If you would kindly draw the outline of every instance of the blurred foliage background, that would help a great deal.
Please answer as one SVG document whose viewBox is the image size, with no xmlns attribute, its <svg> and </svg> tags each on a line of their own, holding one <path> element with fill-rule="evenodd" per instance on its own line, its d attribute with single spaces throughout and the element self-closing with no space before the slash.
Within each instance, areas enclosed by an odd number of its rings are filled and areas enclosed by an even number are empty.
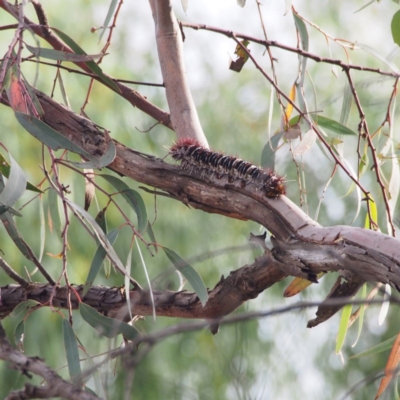
<svg viewBox="0 0 400 400">
<path fill-rule="evenodd" d="M 357 332 L 356 324 L 350 329 L 341 358 L 334 354 L 339 315 L 312 330 L 305 329 L 307 320 L 313 317 L 315 310 L 309 309 L 221 328 L 215 337 L 207 331 L 177 335 L 158 344 L 138 366 L 134 378 L 132 399 L 340 399 L 362 379 L 371 377 L 346 398 L 370 400 L 377 390 L 376 376 L 386 364 L 387 352 L 356 360 L 348 358 L 391 337 L 399 331 L 398 309 L 392 307 L 383 325 L 378 326 L 379 306 L 368 308 L 361 338 L 355 348 L 351 347 Z M 271 87 L 249 61 L 238 75 L 227 68 L 235 48 L 234 41 L 210 32 L 184 29 L 186 38 L 184 45 L 187 74 L 203 128 L 212 148 L 259 163 L 262 149 L 267 141 Z M 213 287 L 220 277 L 254 260 L 259 250 L 227 251 L 217 257 L 212 256 L 213 251 L 247 244 L 250 232 L 258 234 L 264 231 L 254 223 L 233 220 L 195 210 L 166 198 L 153 196 L 141 190 L 136 182 L 126 182 L 140 192 L 145 200 L 158 242 L 175 250 L 195 267 L 208 287 Z M 364 43 L 400 65 L 399 53 L 390 35 L 390 20 L 399 5 L 389 0 L 374 3 L 357 13 L 365 1 L 303 1 L 294 2 L 297 11 L 333 37 Z M 123 4 L 107 55 L 102 64 L 103 70 L 115 78 L 161 83 L 151 11 L 147 2 L 133 0 Z M 162 125 L 151 128 L 154 121 L 100 84 L 95 83 L 85 112 L 93 121 L 110 131 L 112 137 L 137 150 L 163 157 L 176 136 Z M 68 34 L 89 54 L 98 53 L 104 44 L 107 33 L 99 44 L 99 35 L 90 31 L 92 27 L 101 27 L 111 2 L 42 0 L 50 24 Z M 178 0 L 173 3 L 179 20 L 203 23 L 263 38 L 256 2 L 249 1 L 243 9 L 233 0 L 216 2 L 190 2 L 186 14 Z M 27 355 L 39 355 L 68 380 L 62 336 L 62 317 L 49 309 L 42 309 L 26 317 L 24 349 Z M 25 171 L 31 184 L 41 182 L 41 145 L 18 124 L 11 109 L 1 106 L 1 141 Z M 308 61 L 309 82 L 306 95 L 326 117 L 338 120 L 342 106 L 345 77 L 339 69 Z M 356 217 L 357 197 L 349 192 L 351 181 L 339 172 L 328 189 L 317 221 L 326 226 L 340 224 L 364 225 L 365 209 Z M 356 71 L 353 76 L 372 131 L 380 125 L 385 115 L 394 80 Z M 333 167 L 319 147 L 315 145 L 301 160 L 307 185 L 307 212 L 313 217 Z M 268 310 L 302 300 L 323 300 L 336 277 L 327 276 L 294 299 L 282 299 L 282 292 L 291 280 L 279 283 L 236 311 Z M 72 220 L 69 236 L 68 270 L 70 281 L 78 284 L 85 281 L 96 246 L 76 220 Z M 285 13 L 285 1 L 265 1 L 261 8 L 269 39 L 296 46 L 296 33 L 291 11 Z M 25 206 L 17 223 L 27 242 L 39 253 L 41 226 L 40 213 L 41 201 L 47 216 L 48 195 L 44 195 Z M 179 283 L 173 267 L 162 252 L 153 257 L 142 247 L 153 288 L 177 290 Z M 121 344 L 119 338 L 112 341 L 100 336 L 75 313 L 74 330 L 89 354 L 94 358 Z M 276 154 L 276 170 L 287 177 L 288 197 L 299 204 L 298 177 L 287 142 Z M 280 87 L 288 94 L 297 76 L 298 56 L 273 48 Z M 118 362 L 110 362 L 101 369 L 106 399 L 123 398 L 124 372 Z M 27 81 L 49 95 L 53 84 L 55 68 L 26 61 L 22 68 Z M 71 108 L 79 113 L 87 94 L 89 78 L 62 71 Z M 46 223 L 43 264 L 54 278 L 61 273 L 61 260 L 51 257 L 61 252 L 61 242 Z M 309 25 L 310 51 L 324 57 L 345 58 L 344 50 L 332 41 L 330 51 L 325 36 Z M 5 259 L 22 275 L 34 267 L 21 256 L 3 228 L 0 232 L 1 249 Z M 69 185 L 71 200 L 83 205 L 84 179 L 65 168 L 60 172 L 64 185 Z M 0 398 L 21 385 L 22 375 L 0 363 Z M 384 69 L 382 62 L 365 50 L 348 50 L 352 63 Z M 131 85 L 152 102 L 167 110 L 164 89 L 140 85 Z M 183 321 L 158 317 L 155 322 L 150 317 L 136 325 L 142 332 L 152 332 Z M 362 179 L 376 199 L 384 231 L 384 210 L 373 172 L 368 172 Z M 115 246 L 121 259 L 126 261 L 131 235 L 122 228 Z M 355 170 L 357 139 L 346 137 L 344 155 Z M 121 276 L 111 271 L 110 276 L 103 272 L 94 283 L 110 286 L 123 284 Z M 133 251 L 132 274 L 143 286 L 146 282 L 138 253 Z M 262 47 L 250 44 L 251 52 L 269 72 L 270 63 Z M 118 227 L 123 222 L 117 211 L 110 207 L 107 220 L 109 229 Z M 0 51 L 4 55 L 13 34 L 11 29 L 0 31 Z M 271 133 L 280 130 L 281 115 L 275 101 Z M 353 105 L 347 126 L 357 132 L 358 114 Z M 10 338 L 20 317 L 3 321 Z M 99 194 L 91 209 L 92 215 L 105 205 L 106 199 Z M 2 11 L 0 25 L 16 23 Z M 30 45 L 37 45 L 36 39 L 26 32 L 24 38 Z M 0 270 L 1 286 L 12 281 Z M 34 197 L 34 193 L 26 192 L 20 206 Z M 57 86 L 54 97 L 63 104 L 63 99 Z M 27 15 L 36 20 L 30 4 L 26 8 Z M 196 262 L 196 257 L 209 255 L 204 261 Z M 100 182 L 105 189 L 112 190 L 105 182 Z M 393 387 L 385 397 L 392 398 Z"/>
</svg>

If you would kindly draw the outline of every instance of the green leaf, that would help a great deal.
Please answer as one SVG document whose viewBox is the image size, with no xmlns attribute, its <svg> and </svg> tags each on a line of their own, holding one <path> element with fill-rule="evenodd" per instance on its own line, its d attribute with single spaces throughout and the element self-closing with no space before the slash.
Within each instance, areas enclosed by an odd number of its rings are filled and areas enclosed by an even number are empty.
<svg viewBox="0 0 400 400">
<path fill-rule="evenodd" d="M 101 79 L 105 83 L 115 91 L 120 94 L 121 92 L 117 85 L 109 77 L 105 76 L 100 67 L 93 61 L 89 61 L 85 63 L 89 69 Z M 67 35 L 61 31 L 55 28 L 51 29 L 73 50 L 75 54 L 79 54 L 86 55 L 83 49 L 72 39 Z"/>
<path fill-rule="evenodd" d="M 301 41 L 301 46 L 303 50 L 308 51 L 309 47 L 309 38 L 307 29 L 306 25 L 296 12 L 293 12 L 293 15 L 296 27 L 299 33 Z"/>
<path fill-rule="evenodd" d="M 363 323 L 365 312 L 365 305 L 363 302 L 360 307 L 360 310 L 358 318 L 358 328 L 357 337 L 355 341 L 352 346 L 353 348 L 356 345 L 361 335 Z M 366 283 L 362 286 L 360 298 L 363 300 L 366 299 L 367 295 L 367 285 Z"/>
<path fill-rule="evenodd" d="M 63 319 L 63 329 L 64 345 L 66 353 L 67 360 L 69 373 L 71 380 L 76 384 L 79 380 L 81 376 L 81 370 L 79 356 L 78 346 L 74 331 L 69 323 L 66 319 Z"/>
<path fill-rule="evenodd" d="M 372 55 L 376 58 L 378 59 L 388 66 L 393 71 L 399 75 L 400 71 L 395 64 L 381 54 L 379 52 L 367 45 L 357 42 L 356 45 Z"/>
<path fill-rule="evenodd" d="M 140 194 L 136 191 L 132 189 L 124 182 L 120 179 L 111 175 L 101 174 L 100 176 L 102 177 L 115 187 L 115 188 L 124 198 L 133 209 L 137 215 L 138 223 L 138 229 L 140 233 L 144 233 L 147 228 L 148 220 L 146 207 L 142 198 Z"/>
<path fill-rule="evenodd" d="M 0 219 L 6 229 L 8 234 L 22 254 L 29 260 L 32 260 L 32 254 L 34 254 L 32 250 L 22 237 L 20 235 L 17 229 L 17 227 L 12 216 L 9 212 L 0 215 Z"/>
<path fill-rule="evenodd" d="M 73 165 L 76 167 L 86 169 L 100 169 L 105 167 L 112 163 L 115 158 L 116 154 L 116 148 L 114 142 L 110 139 L 109 144 L 109 145 L 107 149 L 103 155 L 101 157 L 92 159 L 91 161 L 83 162 L 84 163 L 78 162 L 71 162 L 69 163 Z"/>
<path fill-rule="evenodd" d="M 349 320 L 351 316 L 352 310 L 352 305 L 345 305 L 343 308 L 340 322 L 339 329 L 336 341 L 336 346 L 335 351 L 337 355 L 341 350 L 347 333 Z"/>
<path fill-rule="evenodd" d="M 25 44 L 27 49 L 33 54 L 37 57 L 40 57 L 48 59 L 60 61 L 79 62 L 85 62 L 94 60 L 100 58 L 105 54 L 88 55 L 80 54 L 76 54 L 68 52 L 64 52 L 52 49 L 48 49 L 39 47 L 33 47 Z"/>
<path fill-rule="evenodd" d="M 115 11 L 116 7 L 118 3 L 118 0 L 111 0 L 110 6 L 108 10 L 108 12 L 105 19 L 103 23 L 103 26 L 101 30 L 99 38 L 99 42 L 100 42 L 104 34 L 108 28 L 110 21 Z"/>
<path fill-rule="evenodd" d="M 282 136 L 285 132 L 286 131 L 282 131 L 278 133 L 271 137 L 270 141 L 267 142 L 262 151 L 261 158 L 261 166 L 266 169 L 269 169 L 274 170 L 275 168 L 275 161 L 276 149 Z"/>
<path fill-rule="evenodd" d="M 81 207 L 67 198 L 65 200 L 69 207 L 75 212 L 81 215 L 81 216 L 92 228 L 94 233 L 101 244 L 106 251 L 109 258 L 115 267 L 125 276 L 129 276 L 126 271 L 124 266 L 121 261 L 107 237 L 101 228 L 90 214 Z"/>
<path fill-rule="evenodd" d="M 28 310 L 39 305 L 40 305 L 40 303 L 34 300 L 27 300 L 20 303 L 15 307 L 10 315 L 11 318 L 24 318 Z"/>
<path fill-rule="evenodd" d="M 148 224 L 147 227 L 146 232 L 148 235 L 150 239 L 153 243 L 157 243 L 157 241 L 154 232 L 152 228 L 152 226 L 148 220 Z M 154 249 L 157 254 L 158 252 L 158 246 L 156 245 L 154 245 Z"/>
<path fill-rule="evenodd" d="M 0 203 L 7 206 L 12 207 L 21 196 L 22 196 L 26 189 L 27 184 L 27 180 L 24 172 L 18 164 L 9 154 L 11 166 L 9 178 L 3 190 L 0 195 Z"/>
<path fill-rule="evenodd" d="M 0 173 L 7 178 L 9 178 L 10 170 L 10 166 L 6 160 L 5 160 L 3 155 L 0 152 Z M 38 193 L 43 193 L 43 191 L 38 188 L 31 183 L 27 181 L 26 190 L 32 191 Z"/>
<path fill-rule="evenodd" d="M 367 350 L 357 354 L 350 357 L 348 358 L 353 359 L 360 358 L 362 357 L 375 355 L 380 353 L 391 349 L 393 344 L 395 340 L 398 335 L 396 335 L 391 338 L 383 342 L 382 342 L 375 346 Z"/>
<path fill-rule="evenodd" d="M 342 106 L 340 118 L 340 123 L 344 125 L 344 126 L 347 124 L 352 104 L 353 100 L 353 98 L 350 86 L 348 82 L 348 80 L 346 80 L 344 89 Z"/>
<path fill-rule="evenodd" d="M 391 22 L 391 29 L 393 40 L 396 44 L 400 46 L 400 10 L 394 14 L 394 15 Z"/>
<path fill-rule="evenodd" d="M 22 348 L 23 349 L 24 336 L 25 328 L 25 320 L 21 320 L 16 326 L 14 332 L 14 339 L 15 343 L 21 351 Z"/>
<path fill-rule="evenodd" d="M 61 219 L 60 212 L 58 204 L 59 199 L 57 191 L 53 188 L 48 189 L 48 209 L 49 213 L 48 213 L 50 229 L 60 240 L 61 234 Z"/>
<path fill-rule="evenodd" d="M 366 229 L 372 229 L 376 230 L 376 227 L 378 223 L 378 211 L 376 203 L 373 199 L 371 195 L 371 201 L 369 201 L 369 207 L 370 213 L 366 212 L 365 224 L 364 227 Z M 372 219 L 372 221 L 371 222 L 370 215 Z"/>
<path fill-rule="evenodd" d="M 96 329 L 98 333 L 109 338 L 113 338 L 121 333 L 127 340 L 134 340 L 139 334 L 137 330 L 131 326 L 124 322 L 104 316 L 99 313 L 93 308 L 83 303 L 80 303 L 79 311 L 83 319 L 91 326 Z"/>
<path fill-rule="evenodd" d="M 76 145 L 58 132 L 42 121 L 32 116 L 18 112 L 15 112 L 15 115 L 18 121 L 27 131 L 44 144 L 54 150 L 65 149 L 81 155 L 90 160 L 96 160 L 92 155 L 82 148 Z"/>
<path fill-rule="evenodd" d="M 208 299 L 208 294 L 207 289 L 203 281 L 200 276 L 194 268 L 190 265 L 181 257 L 174 251 L 166 247 L 162 247 L 164 251 L 169 259 L 174 265 L 177 270 L 186 278 L 194 290 L 199 298 L 203 306 L 205 305 Z"/>
<path fill-rule="evenodd" d="M 353 135 L 357 136 L 357 133 L 348 128 L 339 122 L 333 120 L 323 116 L 311 114 L 311 116 L 315 123 L 338 134 L 345 135 Z M 300 120 L 300 116 L 294 116 L 289 122 L 289 126 L 294 126 L 298 124 Z"/>
<path fill-rule="evenodd" d="M 98 273 L 105 258 L 107 253 L 103 246 L 99 245 L 93 258 L 89 272 L 84 285 L 83 295 L 87 295 L 86 294 L 92 285 Z M 114 229 L 107 234 L 107 238 L 112 245 L 118 237 L 119 229 Z"/>
</svg>

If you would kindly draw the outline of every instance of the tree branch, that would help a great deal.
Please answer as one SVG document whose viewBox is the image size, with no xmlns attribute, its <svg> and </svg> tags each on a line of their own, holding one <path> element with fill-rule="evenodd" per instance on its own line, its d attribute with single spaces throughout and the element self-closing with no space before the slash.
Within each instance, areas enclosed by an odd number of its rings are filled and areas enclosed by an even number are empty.
<svg viewBox="0 0 400 400">
<path fill-rule="evenodd" d="M 22 374 L 31 377 L 30 373 L 40 376 L 46 381 L 47 385 L 43 386 L 35 386 L 31 384 L 26 384 L 24 389 L 14 391 L 9 393 L 5 400 L 12 400 L 61 397 L 65 399 L 78 400 L 98 400 L 100 398 L 91 393 L 81 389 L 63 379 L 54 371 L 50 368 L 38 357 L 29 357 L 11 346 L 6 337 L 5 331 L 0 323 L 0 359 L 7 361 L 11 364 L 13 368 L 20 370 Z"/>
<path fill-rule="evenodd" d="M 182 36 L 175 16 L 173 12 L 170 0 L 149 0 L 155 23 L 157 46 L 160 64 L 166 91 L 166 95 L 170 109 L 172 125 L 174 130 L 179 138 L 192 138 L 196 140 L 205 147 L 208 147 L 207 140 L 202 130 L 195 105 L 187 82 L 184 67 L 182 44 Z"/>
<path fill-rule="evenodd" d="M 138 92 L 131 88 L 114 79 L 103 72 L 104 76 L 112 80 L 119 90 L 117 91 L 111 86 L 107 86 L 105 82 L 97 76 L 93 78 L 100 83 L 105 85 L 112 90 L 128 101 L 132 106 L 136 107 L 145 113 L 157 120 L 161 124 L 173 130 L 169 114 L 148 101 L 147 99 Z M 69 47 L 50 31 L 46 30 L 44 31 L 42 26 L 37 24 L 25 17 L 24 20 L 25 26 L 31 30 L 37 35 L 45 40 L 56 50 L 73 53 L 72 49 Z M 0 8 L 1 8 L 10 14 L 16 17 L 18 16 L 18 8 L 5 0 L 0 0 Z M 87 65 L 86 63 L 78 62 L 74 63 L 87 73 L 93 73 Z"/>
</svg>

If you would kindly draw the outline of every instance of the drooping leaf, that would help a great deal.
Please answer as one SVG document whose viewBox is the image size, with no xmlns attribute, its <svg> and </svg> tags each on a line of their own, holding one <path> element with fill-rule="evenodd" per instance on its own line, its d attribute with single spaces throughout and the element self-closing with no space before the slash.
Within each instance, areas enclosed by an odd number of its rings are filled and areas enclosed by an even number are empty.
<svg viewBox="0 0 400 400">
<path fill-rule="evenodd" d="M 139 334 L 137 330 L 130 325 L 126 323 L 112 318 L 106 317 L 97 312 L 95 309 L 83 303 L 80 303 L 79 310 L 82 317 L 89 325 L 96 329 L 98 333 L 109 338 L 113 338 L 121 333 L 127 340 L 134 340 Z"/>
<path fill-rule="evenodd" d="M 2 214 L 1 213 L 0 218 L 8 234 L 22 254 L 29 260 L 33 259 L 34 252 L 21 236 L 19 232 L 12 216 L 10 212 L 6 212 Z"/>
<path fill-rule="evenodd" d="M 153 243 L 157 243 L 157 241 L 153 230 L 151 225 L 149 221 L 147 227 L 146 232 L 148 235 L 150 239 Z M 158 246 L 156 245 L 154 245 L 155 252 L 158 253 Z"/>
<path fill-rule="evenodd" d="M 153 318 L 154 322 L 156 319 L 156 312 L 154 299 L 151 282 L 148 272 L 142 253 L 140 249 L 140 246 L 137 240 L 136 239 L 136 243 L 141 261 L 143 267 L 147 282 L 150 295 L 151 304 L 152 304 Z"/>
<path fill-rule="evenodd" d="M 144 233 L 147 228 L 148 220 L 146 207 L 142 198 L 140 194 L 136 191 L 130 188 L 125 182 L 118 178 L 111 175 L 101 174 L 100 176 L 102 177 L 115 187 L 115 188 L 124 198 L 133 209 L 137 215 L 138 221 L 138 229 L 140 233 Z"/>
<path fill-rule="evenodd" d="M 381 307 L 378 319 L 378 325 L 381 326 L 385 320 L 387 316 L 389 309 L 390 305 L 391 289 L 390 285 L 386 283 L 383 297 L 383 301 Z"/>
<path fill-rule="evenodd" d="M 1 153 L 0 154 L 0 173 L 7 178 L 9 178 L 10 170 L 10 165 Z M 27 181 L 26 190 L 32 191 L 38 193 L 43 193 L 43 192 L 31 183 Z"/>
<path fill-rule="evenodd" d="M 98 273 L 105 258 L 107 253 L 103 246 L 99 245 L 97 249 L 91 264 L 84 286 L 83 295 L 87 295 L 86 294 L 92 285 Z M 107 238 L 112 245 L 113 245 L 117 238 L 118 237 L 119 229 L 114 229 L 107 234 Z M 128 272 L 130 275 L 129 271 Z"/>
<path fill-rule="evenodd" d="M 26 189 L 27 183 L 27 179 L 23 170 L 13 158 L 10 154 L 9 154 L 11 167 L 10 172 L 9 178 L 3 190 L 0 194 L 0 203 L 6 206 L 12 207 L 21 196 L 22 196 Z"/>
<path fill-rule="evenodd" d="M 81 207 L 67 198 L 66 197 L 65 201 L 68 205 L 74 212 L 79 214 L 85 222 L 89 224 L 97 238 L 107 253 L 107 255 L 115 267 L 125 276 L 129 276 L 126 271 L 124 266 L 112 245 L 103 231 L 92 216 L 86 211 Z"/>
<path fill-rule="evenodd" d="M 389 384 L 393 378 L 396 374 L 397 368 L 400 362 L 400 332 L 395 340 L 385 367 L 385 375 L 382 379 L 375 399 L 378 399 L 381 395 L 387 388 Z"/>
<path fill-rule="evenodd" d="M 372 347 L 367 350 L 349 357 L 351 359 L 361 358 L 363 357 L 372 356 L 388 350 L 392 348 L 395 340 L 397 336 L 395 336 L 382 342 L 377 345 Z"/>
<path fill-rule="evenodd" d="M 61 217 L 59 208 L 58 204 L 59 200 L 59 196 L 54 188 L 50 188 L 48 191 L 48 220 L 51 233 L 52 231 L 60 240 L 61 236 Z"/>
<path fill-rule="evenodd" d="M 261 158 L 261 166 L 266 169 L 269 169 L 274 170 L 275 168 L 275 151 L 278 146 L 280 140 L 285 132 L 286 131 L 282 131 L 271 137 L 271 139 L 265 145 L 262 151 Z"/>
<path fill-rule="evenodd" d="M 66 354 L 67 361 L 69 373 L 72 382 L 77 383 L 81 375 L 81 368 L 80 364 L 78 346 L 74 331 L 69 323 L 66 319 L 63 319 L 63 330 L 64 346 Z"/>
<path fill-rule="evenodd" d="M 293 105 L 290 103 L 288 103 L 285 110 L 285 118 L 284 125 L 285 123 L 285 128 L 286 130 L 287 125 L 293 111 Z M 296 97 L 296 86 L 297 85 L 293 84 L 289 94 L 289 99 L 293 102 L 295 101 Z"/>
<path fill-rule="evenodd" d="M 355 347 L 361 335 L 363 323 L 363 321 L 365 313 L 365 305 L 363 302 L 360 307 L 358 319 L 359 323 L 358 324 L 358 328 L 357 337 L 355 341 L 352 346 L 353 347 Z M 366 298 L 367 296 L 367 284 L 365 283 L 362 287 L 361 294 L 360 296 L 362 300 Z"/>
<path fill-rule="evenodd" d="M 208 299 L 208 293 L 204 283 L 200 276 L 194 268 L 190 265 L 181 257 L 174 251 L 166 247 L 162 247 L 162 248 L 169 259 L 175 267 L 189 282 L 199 298 L 203 306 L 205 305 Z"/>
<path fill-rule="evenodd" d="M 104 34 L 109 27 L 110 21 L 112 17 L 114 14 L 116 7 L 118 3 L 118 0 L 111 0 L 110 4 L 105 20 L 104 20 L 102 29 L 100 31 L 99 42 L 100 42 Z"/>
<path fill-rule="evenodd" d="M 387 58 L 374 49 L 367 45 L 357 42 L 356 45 L 372 55 L 376 58 L 383 62 L 385 64 L 396 73 L 399 75 L 400 71 L 396 65 Z"/>
<path fill-rule="evenodd" d="M 369 214 L 367 210 L 366 215 L 364 228 L 367 229 L 377 230 L 378 224 L 378 212 L 376 203 L 373 199 L 371 195 L 371 201 L 368 202 L 369 206 Z"/>
<path fill-rule="evenodd" d="M 120 93 L 120 89 L 118 87 L 113 81 L 113 80 L 106 76 L 98 65 L 93 61 L 89 61 L 85 63 L 89 69 L 101 79 L 105 83 L 118 93 Z M 75 54 L 87 55 L 86 54 L 83 49 L 72 39 L 68 35 L 56 28 L 52 28 L 53 31 L 73 50 Z"/>
<path fill-rule="evenodd" d="M 348 326 L 349 320 L 351 316 L 352 310 L 352 305 L 350 304 L 343 306 L 341 318 L 339 326 L 339 329 L 336 341 L 335 353 L 338 354 L 341 350 L 348 330 Z"/>
<path fill-rule="evenodd" d="M 68 52 L 64 52 L 52 49 L 48 49 L 39 47 L 35 47 L 25 44 L 27 48 L 31 53 L 37 57 L 40 57 L 48 59 L 60 61 L 79 62 L 85 62 L 94 60 L 99 58 L 103 56 L 104 54 L 89 55 L 85 54 L 76 54 Z"/>
</svg>

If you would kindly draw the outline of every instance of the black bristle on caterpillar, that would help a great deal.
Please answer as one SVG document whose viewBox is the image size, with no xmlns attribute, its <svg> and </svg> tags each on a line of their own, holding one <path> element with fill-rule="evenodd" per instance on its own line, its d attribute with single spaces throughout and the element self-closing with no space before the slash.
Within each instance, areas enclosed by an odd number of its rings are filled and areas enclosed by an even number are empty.
<svg viewBox="0 0 400 400">
<path fill-rule="evenodd" d="M 229 183 L 239 182 L 243 189 L 248 184 L 253 184 L 269 198 L 276 198 L 286 193 L 284 182 L 284 178 L 276 174 L 270 170 L 265 170 L 239 158 L 210 150 L 201 146 L 197 141 L 189 138 L 179 139 L 170 149 L 169 152 L 173 159 L 181 163 L 181 168 L 188 171 L 211 179 L 215 178 L 220 179 L 227 177 Z"/>
</svg>

